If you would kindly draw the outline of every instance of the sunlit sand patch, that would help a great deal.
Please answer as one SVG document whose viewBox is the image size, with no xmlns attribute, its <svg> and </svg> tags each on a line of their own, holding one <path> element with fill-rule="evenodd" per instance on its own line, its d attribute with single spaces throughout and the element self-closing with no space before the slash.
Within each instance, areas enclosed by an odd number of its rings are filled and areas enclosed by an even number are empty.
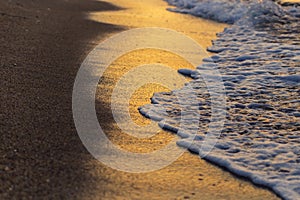
<svg viewBox="0 0 300 200">
<path fill-rule="evenodd" d="M 99 191 L 94 195 L 103 199 L 138 199 L 142 198 L 149 199 L 258 199 L 277 199 L 277 197 L 269 191 L 257 187 L 246 181 L 237 178 L 219 168 L 212 165 L 187 152 L 174 163 L 166 168 L 155 172 L 144 174 L 129 174 L 113 170 L 100 164 L 93 160 L 90 164 L 95 179 L 99 179 Z M 95 21 L 113 24 L 120 25 L 126 28 L 153 27 L 162 27 L 174 29 L 189 36 L 205 47 L 211 46 L 211 40 L 216 39 L 216 33 L 221 32 L 226 25 L 186 15 L 181 15 L 166 11 L 167 5 L 164 1 L 158 0 L 140 0 L 136 1 L 124 0 L 112 0 L 110 2 L 124 8 L 124 10 L 108 12 L 92 13 L 89 17 Z M 100 81 L 97 94 L 96 103 L 96 108 L 98 112 L 98 118 L 100 123 L 113 143 L 117 145 L 121 148 L 133 152 L 149 152 L 163 147 L 176 136 L 168 132 L 162 131 L 155 136 L 149 139 L 138 139 L 125 134 L 117 127 L 112 118 L 109 106 L 110 104 L 110 95 L 117 80 L 132 67 L 138 66 L 143 62 L 156 62 L 169 65 L 175 69 L 188 68 L 187 63 L 173 55 L 165 52 L 159 52 L 151 50 L 145 50 L 125 55 L 112 64 L 104 75 L 104 79 Z M 139 124 L 147 124 L 150 120 L 142 118 L 135 109 L 140 105 L 150 103 L 149 96 L 151 92 L 165 91 L 165 89 L 155 85 L 148 85 L 135 92 L 130 101 L 132 107 L 129 108 L 134 121 Z"/>
</svg>

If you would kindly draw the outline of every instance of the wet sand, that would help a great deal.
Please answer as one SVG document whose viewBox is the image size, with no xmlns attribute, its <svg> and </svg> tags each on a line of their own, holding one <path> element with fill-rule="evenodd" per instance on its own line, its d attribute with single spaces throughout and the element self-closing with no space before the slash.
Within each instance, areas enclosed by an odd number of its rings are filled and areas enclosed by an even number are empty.
<svg viewBox="0 0 300 200">
<path fill-rule="evenodd" d="M 56 0 L 37 2 L 28 0 L 22 1 L 0 2 L 1 78 L 1 102 L 0 167 L 0 199 L 34 199 L 38 198 L 87 199 L 267 199 L 278 199 L 274 194 L 265 189 L 257 187 L 187 152 L 174 163 L 161 170 L 144 174 L 133 174 L 117 171 L 103 165 L 92 157 L 85 149 L 78 137 L 73 122 L 71 106 L 72 101 L 71 97 L 74 80 L 80 64 L 91 49 L 105 38 L 117 32 L 131 28 L 153 26 L 171 28 L 185 33 L 206 47 L 210 45 L 210 40 L 215 38 L 215 33 L 221 31 L 224 25 L 166 11 L 166 3 L 159 0 L 135 1 L 110 1 L 114 4 L 101 2 L 74 0 L 69 2 Z M 146 50 L 125 55 L 112 64 L 99 85 L 96 102 L 99 121 L 112 141 L 122 148 L 135 152 L 148 152 L 162 147 L 175 136 L 163 131 L 151 139 L 138 140 L 123 133 L 116 127 L 111 114 L 109 96 L 116 82 L 125 72 L 143 62 L 158 62 L 165 63 L 176 69 L 188 66 L 186 62 L 172 54 L 160 51 Z M 159 86 L 149 85 L 136 92 L 132 97 L 130 110 L 134 121 L 140 124 L 150 123 L 137 112 L 138 106 L 148 103 L 152 93 L 165 90 Z M 85 15 L 91 11 L 95 11 L 90 16 Z"/>
<path fill-rule="evenodd" d="M 100 199 L 215 199 L 278 199 L 278 197 L 268 190 L 255 186 L 249 182 L 241 179 L 203 160 L 199 159 L 196 155 L 186 152 L 177 161 L 163 169 L 153 172 L 142 174 L 132 174 L 118 171 L 105 167 L 105 174 L 109 182 L 105 185 L 98 184 L 98 191 L 106 191 Z M 128 151 L 143 153 L 150 152 L 162 148 L 172 140 L 175 136 L 169 132 L 162 131 L 150 139 L 138 139 L 130 136 L 122 132 L 114 121 L 110 110 L 111 94 L 117 82 L 125 73 L 139 65 L 150 63 L 158 63 L 167 65 L 174 69 L 187 68 L 192 68 L 192 66 L 181 58 L 171 53 L 158 50 L 150 50 L 145 50 L 128 53 L 118 59 L 108 68 L 99 84 L 96 101 L 97 103 L 96 107 L 100 124 L 111 141 L 119 147 Z M 216 38 L 216 33 L 221 32 L 226 25 L 185 15 L 170 12 L 166 11 L 167 5 L 165 2 L 159 0 L 137 1 L 119 1 L 109 1 L 125 9 L 119 11 L 95 13 L 89 15 L 91 19 L 104 23 L 108 23 L 121 26 L 127 29 L 145 27 L 160 27 L 169 28 L 183 33 L 197 41 L 204 48 L 211 45 L 211 40 Z M 150 98 L 154 92 L 167 91 L 167 89 L 155 84 L 149 84 L 136 91 L 130 100 L 130 113 L 133 120 L 140 125 L 144 125 L 150 123 L 148 119 L 143 118 L 138 112 L 137 108 L 142 105 L 150 103 Z M 99 174 L 99 164 L 96 163 L 94 173 L 103 176 L 103 172 Z M 106 108 L 106 112 L 102 111 Z"/>
</svg>

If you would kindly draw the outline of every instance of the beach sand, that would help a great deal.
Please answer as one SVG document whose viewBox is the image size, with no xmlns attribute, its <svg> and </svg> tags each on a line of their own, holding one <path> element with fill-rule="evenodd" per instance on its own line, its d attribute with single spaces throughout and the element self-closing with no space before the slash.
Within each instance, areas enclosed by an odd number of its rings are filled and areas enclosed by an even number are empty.
<svg viewBox="0 0 300 200">
<path fill-rule="evenodd" d="M 110 3 L 78 0 L 66 1 L 42 1 L 20 0 L 0 2 L 1 83 L 1 107 L 0 184 L 0 199 L 22 198 L 27 199 L 45 198 L 92 199 L 279 199 L 271 191 L 256 186 L 221 169 L 187 152 L 172 164 L 160 170 L 143 174 L 134 174 L 118 171 L 105 166 L 91 156 L 85 149 L 76 133 L 72 116 L 72 90 L 75 77 L 82 61 L 91 49 L 106 38 L 118 32 L 132 28 L 152 26 L 170 28 L 181 32 L 191 37 L 205 47 L 211 45 L 211 40 L 216 38 L 215 33 L 221 31 L 226 25 L 166 11 L 167 4 L 160 0 L 145 0 L 141 1 L 115 0 Z M 126 150 L 137 152 L 148 152 L 161 148 L 176 136 L 170 133 L 162 131 L 151 139 L 136 139 L 121 132 L 113 120 L 110 107 L 110 94 L 118 79 L 130 69 L 140 64 L 152 62 L 167 64 L 175 69 L 188 67 L 185 61 L 168 52 L 152 50 L 144 50 L 127 54 L 114 62 L 108 69 L 99 85 L 96 101 L 96 107 L 100 124 L 113 142 Z M 130 110 L 133 120 L 139 124 L 146 124 L 150 121 L 142 117 L 137 110 L 138 106 L 150 103 L 149 99 L 153 93 L 166 90 L 158 85 L 147 85 L 136 92 L 130 100 Z M 92 11 L 90 15 L 85 14 Z"/>
</svg>

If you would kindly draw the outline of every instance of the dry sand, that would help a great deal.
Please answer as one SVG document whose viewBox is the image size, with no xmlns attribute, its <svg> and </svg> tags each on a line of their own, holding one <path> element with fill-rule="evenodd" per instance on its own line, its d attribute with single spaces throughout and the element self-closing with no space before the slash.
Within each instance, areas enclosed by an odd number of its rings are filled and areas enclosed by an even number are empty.
<svg viewBox="0 0 300 200">
<path fill-rule="evenodd" d="M 66 1 L 54 0 L 42 1 L 24 0 L 0 1 L 0 42 L 1 46 L 0 63 L 1 88 L 0 92 L 1 106 L 0 123 L 1 127 L 0 164 L 0 199 L 35 199 L 39 198 L 52 199 L 279 199 L 274 194 L 265 189 L 257 187 L 246 181 L 234 176 L 188 152 L 171 165 L 158 171 L 144 174 L 133 174 L 117 171 L 103 165 L 92 157 L 85 149 L 78 137 L 73 122 L 71 106 L 71 98 L 74 79 L 82 61 L 90 50 L 102 40 L 115 33 L 127 29 L 137 27 L 155 26 L 171 28 L 182 32 L 193 38 L 205 46 L 210 45 L 210 40 L 215 38 L 215 33 L 221 30 L 224 25 L 166 11 L 167 4 L 161 0 L 112 1 L 115 5 L 109 3 L 79 0 Z M 97 97 L 97 109 L 99 121 L 112 141 L 125 149 L 136 152 L 147 152 L 163 146 L 174 136 L 163 131 L 150 140 L 138 140 L 123 134 L 116 126 L 111 116 L 109 96 L 118 78 L 128 70 L 138 64 L 151 61 L 166 63 L 175 68 L 187 66 L 185 62 L 166 52 L 146 50 L 125 55 L 119 59 L 109 68 L 99 86 Z M 152 93 L 164 89 L 152 85 L 138 90 L 131 100 L 131 115 L 137 123 L 144 124 L 149 122 L 138 114 L 136 108 L 140 105 L 148 103 Z M 89 11 L 94 11 L 92 15 L 86 15 Z"/>
</svg>

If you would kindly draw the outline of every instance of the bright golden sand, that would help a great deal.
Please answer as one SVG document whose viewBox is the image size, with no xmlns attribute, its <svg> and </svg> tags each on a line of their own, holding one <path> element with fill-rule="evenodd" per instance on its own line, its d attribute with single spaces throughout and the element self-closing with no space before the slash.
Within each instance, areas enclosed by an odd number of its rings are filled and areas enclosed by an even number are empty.
<svg viewBox="0 0 300 200">
<path fill-rule="evenodd" d="M 158 171 L 142 174 L 132 174 L 114 170 L 103 165 L 95 160 L 87 164 L 91 171 L 90 173 L 99 180 L 98 191 L 92 191 L 97 199 L 206 199 L 278 199 L 278 197 L 268 190 L 257 187 L 245 180 L 239 178 L 201 159 L 196 155 L 186 152 L 177 160 L 172 164 Z M 175 69 L 186 68 L 192 68 L 192 66 L 180 57 L 168 52 L 158 50 L 146 49 L 128 53 L 119 58 L 108 68 L 99 84 L 96 101 L 96 107 L 100 124 L 111 141 L 123 149 L 128 151 L 141 153 L 150 152 L 162 148 L 176 136 L 171 133 L 163 131 L 148 139 L 137 139 L 122 132 L 112 118 L 110 107 L 111 94 L 119 78 L 131 69 L 142 64 L 153 63 L 159 63 L 167 65 Z M 163 0 L 111 0 L 110 2 L 125 9 L 117 11 L 108 11 L 97 13 L 92 13 L 89 17 L 94 20 L 99 22 L 122 26 L 127 29 L 142 27 L 160 27 L 169 28 L 183 33 L 192 38 L 205 48 L 211 45 L 211 40 L 216 39 L 216 33 L 222 31 L 226 25 L 186 15 L 166 11 L 167 5 Z M 154 92 L 167 91 L 169 90 L 157 84 L 148 84 L 136 90 L 131 98 L 129 104 L 129 110 L 133 121 L 140 125 L 148 124 L 149 120 L 141 116 L 137 109 L 139 106 L 150 103 L 150 98 Z M 179 88 L 183 85 L 175 85 Z"/>
</svg>

